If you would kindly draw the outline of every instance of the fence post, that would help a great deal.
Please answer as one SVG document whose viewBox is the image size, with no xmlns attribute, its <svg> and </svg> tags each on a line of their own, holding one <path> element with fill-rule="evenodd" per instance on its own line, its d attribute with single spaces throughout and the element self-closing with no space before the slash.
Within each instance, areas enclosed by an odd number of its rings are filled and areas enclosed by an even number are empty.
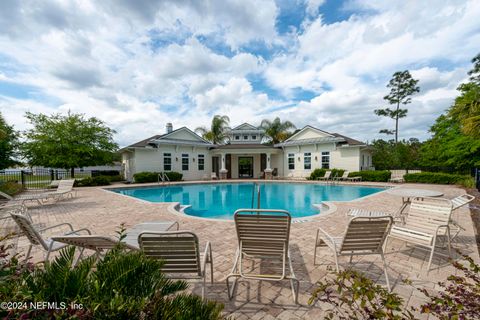
<svg viewBox="0 0 480 320">
<path fill-rule="evenodd" d="M 24 172 L 25 171 L 21 170 L 21 181 L 22 189 L 25 189 L 25 179 Z"/>
<path fill-rule="evenodd" d="M 53 182 L 54 179 L 54 173 L 53 169 L 50 169 L 50 177 Z"/>
</svg>

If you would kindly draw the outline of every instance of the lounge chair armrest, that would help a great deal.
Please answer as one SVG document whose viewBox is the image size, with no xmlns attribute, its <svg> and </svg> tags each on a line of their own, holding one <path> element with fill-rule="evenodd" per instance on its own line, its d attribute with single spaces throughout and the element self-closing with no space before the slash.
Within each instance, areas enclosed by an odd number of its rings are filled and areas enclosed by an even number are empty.
<svg viewBox="0 0 480 320">
<path fill-rule="evenodd" d="M 172 225 L 173 226 L 169 227 L 167 231 L 169 231 L 173 229 L 173 227 L 177 226 L 176 227 L 176 229 L 174 229 L 178 231 L 179 229 L 179 224 L 176 220 Z"/>
<path fill-rule="evenodd" d="M 207 242 L 205 247 L 204 254 L 202 260 L 202 272 L 205 272 L 206 265 L 209 261 L 211 264 L 211 259 L 208 258 L 211 257 L 212 252 L 211 250 L 211 246 L 210 242 Z"/>
<path fill-rule="evenodd" d="M 324 235 L 326 239 L 331 242 L 331 243 L 335 248 L 335 242 L 332 236 L 329 235 L 326 231 L 319 227 L 318 230 L 318 231 Z M 317 245 L 317 244 L 318 243 L 314 244 Z"/>
<path fill-rule="evenodd" d="M 89 229 L 85 228 L 81 228 L 81 229 L 74 230 L 65 234 L 66 235 L 76 234 L 77 233 L 81 231 L 86 231 L 87 234 L 91 235 L 91 231 Z"/>
<path fill-rule="evenodd" d="M 441 225 L 437 226 L 436 233 L 438 233 L 441 228 L 445 228 L 449 229 L 449 225 L 447 224 L 445 225 Z"/>
<path fill-rule="evenodd" d="M 74 231 L 73 226 L 69 223 L 60 223 L 62 224 L 58 224 L 53 226 L 48 227 L 38 230 L 38 232 L 44 232 L 44 231 L 56 228 L 63 226 L 65 226 L 65 225 L 69 227 L 72 232 Z"/>
</svg>

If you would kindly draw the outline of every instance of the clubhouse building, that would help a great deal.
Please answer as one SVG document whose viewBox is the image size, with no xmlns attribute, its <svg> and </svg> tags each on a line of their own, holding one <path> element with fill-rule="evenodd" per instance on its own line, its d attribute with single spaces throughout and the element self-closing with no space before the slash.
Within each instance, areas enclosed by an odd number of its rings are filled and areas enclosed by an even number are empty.
<svg viewBox="0 0 480 320">
<path fill-rule="evenodd" d="M 154 172 L 176 171 L 182 173 L 184 180 L 203 180 L 217 177 L 221 179 L 266 178 L 306 178 L 315 168 L 338 169 L 344 169 L 350 171 L 368 170 L 372 165 L 371 149 L 364 143 L 337 133 L 330 133 L 307 125 L 283 142 L 275 145 L 265 143 L 265 133 L 263 129 L 247 123 L 242 124 L 229 131 L 229 142 L 221 145 L 215 145 L 204 139 L 191 130 L 185 127 L 173 130 L 172 124 L 168 123 L 166 127 L 166 133 L 153 136 L 121 149 L 122 159 L 122 169 L 127 180 L 132 182 L 134 173 L 147 171 Z"/>
</svg>

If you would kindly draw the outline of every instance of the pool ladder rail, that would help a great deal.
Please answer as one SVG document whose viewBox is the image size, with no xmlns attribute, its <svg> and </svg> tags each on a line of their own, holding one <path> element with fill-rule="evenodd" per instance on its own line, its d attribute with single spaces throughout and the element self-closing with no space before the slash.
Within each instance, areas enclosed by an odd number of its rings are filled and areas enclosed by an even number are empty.
<svg viewBox="0 0 480 320">
<path fill-rule="evenodd" d="M 169 177 L 163 172 L 162 172 L 158 174 L 158 183 L 159 185 L 161 181 L 164 185 L 166 182 L 170 182 Z"/>
<path fill-rule="evenodd" d="M 254 182 L 253 184 L 252 195 L 252 201 L 251 206 L 252 210 L 254 207 L 255 197 L 255 193 L 256 191 L 257 199 L 257 209 L 260 209 L 260 186 L 258 183 Z"/>
</svg>

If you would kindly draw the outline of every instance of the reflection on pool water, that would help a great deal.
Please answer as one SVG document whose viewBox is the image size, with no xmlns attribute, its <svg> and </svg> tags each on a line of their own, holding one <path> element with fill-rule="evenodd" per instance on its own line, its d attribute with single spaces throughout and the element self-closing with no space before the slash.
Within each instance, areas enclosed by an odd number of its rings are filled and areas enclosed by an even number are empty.
<svg viewBox="0 0 480 320">
<path fill-rule="evenodd" d="M 205 183 L 203 184 L 191 184 L 134 188 L 114 189 L 112 191 L 125 195 L 152 202 L 178 202 L 183 205 L 189 206 L 184 212 L 189 215 L 206 218 L 223 219 L 232 219 L 234 211 L 240 208 L 257 208 L 256 184 L 252 183 Z M 318 205 L 325 201 L 349 201 L 385 190 L 384 188 L 359 186 L 325 185 L 301 183 L 258 183 L 260 190 L 260 207 L 264 209 L 283 209 L 289 211 L 293 218 L 297 218 L 314 215 L 320 212 Z"/>
</svg>

